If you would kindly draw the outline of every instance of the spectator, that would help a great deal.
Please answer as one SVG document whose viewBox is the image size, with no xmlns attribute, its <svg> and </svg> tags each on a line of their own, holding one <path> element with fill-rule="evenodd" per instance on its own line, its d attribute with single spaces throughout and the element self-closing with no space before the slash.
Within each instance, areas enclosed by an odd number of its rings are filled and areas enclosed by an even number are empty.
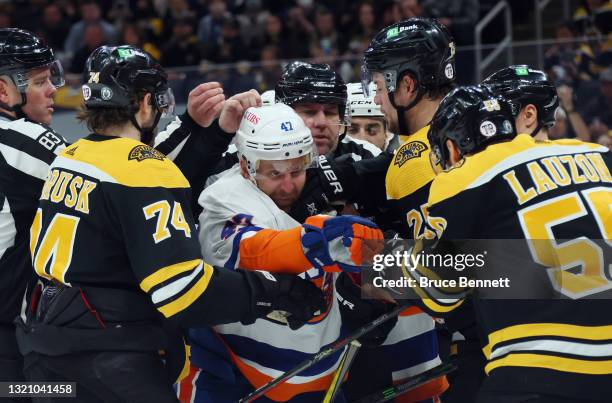
<svg viewBox="0 0 612 403">
<path fill-rule="evenodd" d="M 167 40 L 173 36 L 174 32 L 174 25 L 181 19 L 189 17 L 193 18 L 194 15 L 189 6 L 186 0 L 168 0 L 168 6 L 163 17 L 162 22 L 163 27 L 162 30 L 162 40 L 165 45 Z"/>
<path fill-rule="evenodd" d="M 600 74 L 600 81 L 599 92 L 594 94 L 590 94 L 589 100 L 581 110 L 582 114 L 589 125 L 591 125 L 596 118 L 608 127 L 612 129 L 612 67 L 609 67 Z"/>
<path fill-rule="evenodd" d="M 350 36 L 348 43 L 348 50 L 352 53 L 360 55 L 365 51 L 372 37 L 377 33 L 378 29 L 376 22 L 376 17 L 375 17 L 373 4 L 369 1 L 364 1 L 359 4 L 357 11 L 358 17 L 358 21 Z"/>
<path fill-rule="evenodd" d="M 136 25 L 126 24 L 123 28 L 121 32 L 121 38 L 120 42 L 123 44 L 131 45 L 142 49 L 152 55 L 155 59 L 160 60 L 161 54 L 160 50 L 155 46 L 152 42 L 148 41 L 144 30 L 140 28 L 140 24 Z"/>
<path fill-rule="evenodd" d="M 96 23 L 100 25 L 103 31 L 107 44 L 115 44 L 118 36 L 118 32 L 114 26 L 101 18 L 101 13 L 100 6 L 93 0 L 83 0 L 80 7 L 81 15 L 81 20 L 72 25 L 66 41 L 64 43 L 64 50 L 70 55 L 74 55 L 78 49 L 84 45 L 85 31 L 87 25 Z"/>
<path fill-rule="evenodd" d="M 612 3 L 608 0 L 585 0 L 576 10 L 573 17 L 573 21 L 580 33 L 585 34 L 595 28 L 600 34 L 607 35 L 610 31 L 610 21 L 612 18 Z"/>
<path fill-rule="evenodd" d="M 208 10 L 209 10 L 209 14 L 200 20 L 197 31 L 197 36 L 200 42 L 207 46 L 218 43 L 222 35 L 223 26 L 227 18 L 231 18 L 231 14 L 226 10 L 226 4 L 224 0 L 211 0 Z"/>
<path fill-rule="evenodd" d="M 131 23 L 137 23 L 144 38 L 152 43 L 159 49 L 168 38 L 163 38 L 163 22 L 161 17 L 154 5 L 154 0 L 135 0 L 133 4 L 133 19 Z"/>
<path fill-rule="evenodd" d="M 383 3 L 382 10 L 382 26 L 387 27 L 385 26 L 391 25 L 398 22 L 402 20 L 402 17 L 399 5 L 396 1 L 388 1 Z"/>
<path fill-rule="evenodd" d="M 423 7 L 420 0 L 400 0 L 399 3 L 400 11 L 403 19 L 418 17 L 422 16 L 424 12 Z"/>
<path fill-rule="evenodd" d="M 272 90 L 281 76 L 281 67 L 278 61 L 278 48 L 275 46 L 264 46 L 261 50 L 260 54 L 261 68 L 257 76 L 257 80 L 259 92 L 262 93 L 268 90 Z"/>
<path fill-rule="evenodd" d="M 574 104 L 573 89 L 565 84 L 556 89 L 557 91 L 559 99 L 559 104 L 567 116 L 570 125 L 577 138 L 583 141 L 591 141 L 590 131 L 582 117 L 576 109 Z"/>
<path fill-rule="evenodd" d="M 248 45 L 261 42 L 265 29 L 269 13 L 262 9 L 262 0 L 246 0 L 244 4 L 245 13 L 236 15 L 236 16 L 240 29 L 240 33 L 244 44 Z"/>
<path fill-rule="evenodd" d="M 308 44 L 315 32 L 315 28 L 307 17 L 310 5 L 302 6 L 299 1 L 297 6 L 290 9 L 288 15 L 289 19 L 287 26 L 292 28 L 287 33 L 290 37 L 290 41 L 295 44 L 301 44 L 296 47 L 295 53 L 300 53 L 292 55 L 292 58 L 296 57 L 305 58 L 310 57 L 310 50 L 308 46 L 303 46 L 303 44 Z"/>
<path fill-rule="evenodd" d="M 320 63 L 334 63 L 335 58 L 339 52 L 339 37 L 334 25 L 334 16 L 327 8 L 321 7 L 317 9 L 315 16 L 315 29 L 310 41 L 310 52 L 313 57 L 318 58 Z"/>
<path fill-rule="evenodd" d="M 262 61 L 263 48 L 271 46 L 276 48 L 276 59 L 287 59 L 297 57 L 295 49 L 300 47 L 297 44 L 292 42 L 290 37 L 287 33 L 280 17 L 275 14 L 267 14 L 264 31 L 262 38 L 253 47 L 255 52 L 261 50 L 261 52 L 257 54 Z"/>
<path fill-rule="evenodd" d="M 575 59 L 577 48 L 577 44 L 575 40 L 576 33 L 572 21 L 563 21 L 556 27 L 555 40 L 555 45 L 548 49 L 545 54 L 544 68 L 551 80 L 555 82 L 563 82 L 570 85 L 577 77 L 578 73 L 578 69 L 575 63 Z"/>
<path fill-rule="evenodd" d="M 107 15 L 108 19 L 114 23 L 115 27 L 119 30 L 124 26 L 125 26 L 128 21 L 132 20 L 133 16 L 128 0 L 115 0 L 111 8 L 106 15 Z"/>
<path fill-rule="evenodd" d="M 40 37 L 43 37 L 48 46 L 52 48 L 56 51 L 61 51 L 64 47 L 64 41 L 69 32 L 69 25 L 60 8 L 57 3 L 53 2 L 44 7 L 42 21 L 40 28 L 37 30 Z"/>
<path fill-rule="evenodd" d="M 249 51 L 248 47 L 244 44 L 241 38 L 237 21 L 233 18 L 227 18 L 223 25 L 222 35 L 217 43 L 212 43 L 211 46 L 206 46 L 206 59 L 218 63 L 232 63 L 240 60 L 244 60 L 248 58 Z"/>
<path fill-rule="evenodd" d="M 92 23 L 85 26 L 84 37 L 84 45 L 76 51 L 72 59 L 70 70 L 71 73 L 76 74 L 82 73 L 85 67 L 85 63 L 90 54 L 96 49 L 105 43 L 105 36 L 103 28 L 99 23 Z"/>
<path fill-rule="evenodd" d="M 77 50 L 72 59 L 72 63 L 70 66 L 70 72 L 74 74 L 81 74 L 85 68 L 85 63 L 90 54 L 96 49 L 105 43 L 104 31 L 101 25 L 94 22 L 85 26 L 84 43 L 82 47 Z"/>
<path fill-rule="evenodd" d="M 166 67 L 176 67 L 193 66 L 199 64 L 201 57 L 201 53 L 197 38 L 194 34 L 194 19 L 190 17 L 183 17 L 175 21 L 173 29 L 173 34 L 169 41 L 162 49 L 161 64 Z"/>
</svg>

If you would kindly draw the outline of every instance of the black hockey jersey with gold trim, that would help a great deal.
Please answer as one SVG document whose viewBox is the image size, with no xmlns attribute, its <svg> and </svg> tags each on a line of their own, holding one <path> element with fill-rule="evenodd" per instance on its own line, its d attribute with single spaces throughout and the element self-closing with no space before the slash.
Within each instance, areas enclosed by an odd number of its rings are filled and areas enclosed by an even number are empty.
<svg viewBox="0 0 612 403">
<path fill-rule="evenodd" d="M 530 292 L 540 292 L 531 300 L 484 298 L 485 292 L 479 289 L 474 292 L 477 321 L 485 346 L 483 350 L 488 362 L 484 370 L 490 375 L 498 372 L 500 383 L 489 387 L 505 390 L 546 393 L 582 399 L 599 399 L 609 394 L 612 375 L 612 299 L 590 299 L 612 290 L 612 249 L 609 241 L 612 237 L 612 159 L 609 150 L 604 146 L 572 140 L 538 142 L 526 134 L 521 134 L 511 141 L 491 145 L 485 150 L 467 157 L 456 167 L 437 176 L 431 184 L 428 210 L 429 218 L 437 221 L 442 241 L 504 239 L 506 243 L 501 252 L 505 262 L 521 276 L 523 286 Z M 414 289 L 422 298 L 423 307 L 434 315 L 444 315 L 461 305 L 462 288 L 418 287 Z M 413 278 L 432 277 L 431 271 L 421 266 L 412 272 L 406 271 Z M 520 265 L 526 253 L 534 264 Z M 548 294 L 557 295 L 559 299 L 547 298 Z M 522 247 L 514 240 L 522 240 Z"/>
<path fill-rule="evenodd" d="M 206 324 L 207 315 L 220 315 L 206 309 L 208 289 L 218 276 L 213 267 L 202 262 L 196 229 L 190 209 L 191 195 L 189 184 L 178 168 L 166 157 L 156 150 L 133 139 L 92 134 L 68 147 L 53 162 L 41 196 L 40 205 L 31 228 L 30 246 L 34 269 L 39 276 L 69 285 L 82 285 L 140 291 L 148 294 L 155 308 L 168 318 L 180 318 L 183 324 Z M 229 292 L 221 287 L 212 287 L 222 293 Z"/>
</svg>

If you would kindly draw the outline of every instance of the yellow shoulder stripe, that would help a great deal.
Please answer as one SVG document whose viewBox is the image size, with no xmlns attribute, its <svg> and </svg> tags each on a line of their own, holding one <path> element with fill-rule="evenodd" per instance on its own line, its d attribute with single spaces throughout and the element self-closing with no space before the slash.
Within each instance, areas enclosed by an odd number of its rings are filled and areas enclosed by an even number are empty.
<svg viewBox="0 0 612 403">
<path fill-rule="evenodd" d="M 431 181 L 435 175 L 429 159 L 430 147 L 427 137 L 429 126 L 426 126 L 421 129 L 412 135 L 403 137 L 405 140 L 395 153 L 386 175 L 386 190 L 389 199 L 398 200 L 413 193 Z"/>
<path fill-rule="evenodd" d="M 138 141 L 128 138 L 115 138 L 103 141 L 93 141 L 85 139 L 81 139 L 64 150 L 61 155 L 68 159 L 88 164 L 112 177 L 119 184 L 131 187 L 153 187 L 184 188 L 189 187 L 189 183 L 175 164 L 165 156 L 156 150 Z"/>
<path fill-rule="evenodd" d="M 612 339 L 612 325 L 598 326 L 585 326 L 557 323 L 534 323 L 530 324 L 523 324 L 511 326 L 492 332 L 488 337 L 488 343 L 483 349 L 485 356 L 490 357 L 493 347 L 500 342 L 524 338 L 542 336 L 549 336 L 551 337 L 558 336 L 578 339 L 595 340 L 607 340 Z"/>
</svg>

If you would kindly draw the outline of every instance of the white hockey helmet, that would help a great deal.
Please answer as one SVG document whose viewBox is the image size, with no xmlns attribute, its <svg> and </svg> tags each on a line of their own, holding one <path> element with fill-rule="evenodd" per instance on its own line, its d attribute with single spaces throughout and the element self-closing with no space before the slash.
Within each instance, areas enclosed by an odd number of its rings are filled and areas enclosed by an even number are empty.
<svg viewBox="0 0 612 403">
<path fill-rule="evenodd" d="M 262 104 L 263 106 L 267 106 L 274 105 L 275 103 L 275 91 L 273 90 L 268 90 L 261 94 Z"/>
<path fill-rule="evenodd" d="M 300 116 L 290 107 L 281 103 L 275 103 L 274 105 L 248 108 L 244 114 L 240 126 L 236 133 L 236 144 L 240 160 L 245 160 L 250 177 L 254 179 L 260 160 L 286 160 L 306 156 L 305 165 L 308 166 L 311 162 L 316 161 L 316 151 L 311 133 Z"/>
<path fill-rule="evenodd" d="M 385 117 L 381 110 L 380 106 L 374 103 L 374 97 L 376 94 L 376 86 L 372 81 L 369 85 L 370 98 L 363 93 L 363 91 L 361 83 L 351 83 L 347 84 L 348 101 L 351 117 Z"/>
</svg>

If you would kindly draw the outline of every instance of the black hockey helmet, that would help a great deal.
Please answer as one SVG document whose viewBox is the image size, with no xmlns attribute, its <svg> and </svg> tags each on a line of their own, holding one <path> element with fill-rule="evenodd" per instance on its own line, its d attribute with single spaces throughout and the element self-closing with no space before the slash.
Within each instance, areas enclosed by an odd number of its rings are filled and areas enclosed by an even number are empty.
<svg viewBox="0 0 612 403">
<path fill-rule="evenodd" d="M 434 158 L 438 160 L 431 163 L 440 163 L 443 169 L 447 168 L 447 163 L 450 157 L 446 145 L 446 140 L 450 138 L 456 145 L 463 156 L 482 150 L 489 144 L 503 140 L 510 139 L 516 136 L 516 131 L 510 102 L 500 95 L 495 93 L 486 85 L 459 87 L 449 93 L 441 102 L 432 120 L 428 136 Z"/>
<path fill-rule="evenodd" d="M 339 106 L 340 119 L 344 121 L 348 118 L 347 110 L 347 90 L 346 85 L 342 78 L 338 75 L 330 65 L 326 64 L 313 64 L 301 61 L 295 61 L 288 64 L 284 69 L 281 77 L 275 87 L 275 96 L 276 102 L 280 102 L 292 106 L 299 104 L 309 103 L 322 104 L 335 104 Z"/>
<path fill-rule="evenodd" d="M 406 73 L 410 73 L 422 89 L 435 89 L 455 81 L 455 43 L 448 29 L 435 19 L 425 18 L 411 18 L 386 27 L 373 38 L 364 54 L 364 63 L 362 67 L 362 82 L 364 91 L 368 91 L 368 85 L 372 78 L 372 73 L 379 72 L 383 74 L 388 92 L 393 93 L 397 86 L 397 81 Z"/>
<path fill-rule="evenodd" d="M 152 94 L 153 103 L 159 113 L 169 115 L 173 113 L 175 104 L 172 92 L 168 85 L 167 75 L 159 63 L 148 53 L 134 46 L 124 45 L 115 47 L 109 46 L 101 46 L 92 52 L 85 64 L 83 92 L 84 103 L 87 108 L 133 108 L 136 95 L 148 92 Z"/>
<path fill-rule="evenodd" d="M 9 77 L 22 95 L 22 103 L 17 107 L 22 107 L 26 102 L 26 98 L 25 94 L 28 86 L 28 72 L 34 69 L 43 68 L 49 68 L 50 72 L 50 82 L 57 88 L 61 87 L 64 83 L 64 76 L 61 64 L 56 58 L 52 49 L 45 45 L 33 34 L 25 30 L 14 28 L 4 28 L 0 30 L 0 75 L 5 75 Z M 9 107 L 11 110 L 15 107 Z"/>
<path fill-rule="evenodd" d="M 532 69 L 526 65 L 512 65 L 504 68 L 494 73 L 485 79 L 482 83 L 489 85 L 493 91 L 508 99 L 512 104 L 515 118 L 524 106 L 532 104 L 536 107 L 538 115 L 538 125 L 533 135 L 537 134 L 541 127 L 549 128 L 555 124 L 555 112 L 559 104 L 557 92 L 555 87 L 548 79 L 546 75 L 543 71 Z"/>
</svg>

